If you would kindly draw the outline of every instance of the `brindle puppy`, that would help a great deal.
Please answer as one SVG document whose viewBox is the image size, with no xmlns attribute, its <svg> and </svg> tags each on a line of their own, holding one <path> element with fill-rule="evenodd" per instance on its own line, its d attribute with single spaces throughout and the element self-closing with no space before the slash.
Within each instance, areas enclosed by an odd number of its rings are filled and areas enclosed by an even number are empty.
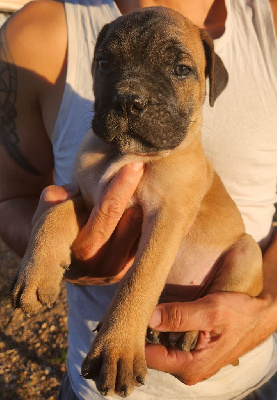
<svg viewBox="0 0 277 400">
<path fill-rule="evenodd" d="M 80 187 L 82 198 L 70 200 L 47 211 L 34 227 L 28 249 L 22 263 L 13 293 L 14 305 L 19 306 L 27 313 L 35 311 L 39 305 L 53 303 L 58 293 L 64 266 L 70 266 L 70 249 L 84 220 L 84 209 L 91 210 L 117 171 L 127 163 L 141 161 L 146 165 L 143 177 L 129 205 L 139 204 L 143 212 L 142 233 L 134 263 L 120 283 L 108 311 L 104 317 L 96 337 L 82 367 L 83 377 L 94 379 L 100 392 L 105 395 L 116 393 L 125 397 L 145 380 L 147 371 L 144 352 L 146 330 L 152 312 L 158 301 L 188 300 L 217 291 L 236 291 L 256 296 L 262 288 L 262 262 L 260 248 L 245 231 L 239 212 L 204 154 L 201 142 L 202 105 L 205 97 L 206 76 L 210 79 L 209 99 L 211 106 L 227 84 L 227 73 L 220 59 L 214 54 L 212 41 L 205 32 L 174 11 L 159 7 L 140 10 L 119 18 L 102 29 L 96 45 L 93 66 L 95 101 L 95 114 L 92 125 L 94 132 L 89 132 L 82 145 L 76 159 L 73 179 Z M 197 341 L 198 332 L 188 332 L 179 337 L 173 334 L 164 340 L 161 334 L 161 343 L 174 344 L 185 350 L 193 349 Z"/>
</svg>

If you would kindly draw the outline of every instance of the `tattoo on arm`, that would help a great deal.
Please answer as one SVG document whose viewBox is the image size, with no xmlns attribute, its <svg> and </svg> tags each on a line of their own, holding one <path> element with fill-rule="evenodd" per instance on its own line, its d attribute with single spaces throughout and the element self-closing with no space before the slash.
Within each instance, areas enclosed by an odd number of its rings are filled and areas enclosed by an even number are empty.
<svg viewBox="0 0 277 400">
<path fill-rule="evenodd" d="M 0 41 L 1 56 L 0 61 L 0 145 L 4 147 L 10 158 L 25 170 L 32 174 L 40 176 L 42 175 L 27 159 L 22 152 L 19 145 L 19 138 L 17 133 L 15 120 L 17 116 L 17 112 L 15 107 L 17 90 L 17 70 L 10 52 L 6 35 L 6 26 L 4 25 L 1 30 Z"/>
</svg>

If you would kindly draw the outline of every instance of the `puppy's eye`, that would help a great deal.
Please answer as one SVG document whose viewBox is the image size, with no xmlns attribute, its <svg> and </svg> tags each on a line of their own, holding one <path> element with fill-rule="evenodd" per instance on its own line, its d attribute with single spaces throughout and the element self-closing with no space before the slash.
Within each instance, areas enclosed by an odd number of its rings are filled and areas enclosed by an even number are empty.
<svg viewBox="0 0 277 400">
<path fill-rule="evenodd" d="M 191 68 L 185 65 L 178 65 L 174 68 L 173 73 L 173 74 L 179 77 L 183 78 L 188 76 L 191 72 L 192 71 Z"/>
<path fill-rule="evenodd" d="M 98 66 L 101 72 L 102 71 L 107 71 L 107 70 L 109 66 L 108 60 L 105 59 L 101 59 L 97 61 Z"/>
</svg>

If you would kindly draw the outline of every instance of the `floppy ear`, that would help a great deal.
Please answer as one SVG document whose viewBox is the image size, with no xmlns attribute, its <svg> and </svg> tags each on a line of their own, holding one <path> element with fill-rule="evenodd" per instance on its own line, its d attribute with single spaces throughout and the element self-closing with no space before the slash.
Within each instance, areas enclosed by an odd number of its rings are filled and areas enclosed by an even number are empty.
<svg viewBox="0 0 277 400">
<path fill-rule="evenodd" d="M 214 46 L 213 41 L 205 29 L 200 29 L 200 34 L 203 44 L 205 50 L 206 62 L 206 68 L 205 72 L 207 77 L 209 77 L 209 100 L 210 106 L 213 106 L 217 98 L 222 92 L 225 88 L 228 82 L 228 73 L 221 59 L 214 51 Z"/>
</svg>

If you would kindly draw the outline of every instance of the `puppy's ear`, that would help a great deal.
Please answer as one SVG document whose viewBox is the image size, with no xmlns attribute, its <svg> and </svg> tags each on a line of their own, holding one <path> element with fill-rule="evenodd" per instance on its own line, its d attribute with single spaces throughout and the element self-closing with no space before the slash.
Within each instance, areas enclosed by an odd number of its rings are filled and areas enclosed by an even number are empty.
<svg viewBox="0 0 277 400">
<path fill-rule="evenodd" d="M 206 62 L 206 68 L 205 72 L 207 77 L 209 77 L 209 100 L 210 106 L 213 106 L 217 98 L 222 92 L 225 88 L 228 82 L 228 74 L 226 69 L 221 59 L 214 51 L 214 46 L 213 41 L 205 29 L 200 29 L 200 34 L 203 44 L 205 50 Z"/>
</svg>

